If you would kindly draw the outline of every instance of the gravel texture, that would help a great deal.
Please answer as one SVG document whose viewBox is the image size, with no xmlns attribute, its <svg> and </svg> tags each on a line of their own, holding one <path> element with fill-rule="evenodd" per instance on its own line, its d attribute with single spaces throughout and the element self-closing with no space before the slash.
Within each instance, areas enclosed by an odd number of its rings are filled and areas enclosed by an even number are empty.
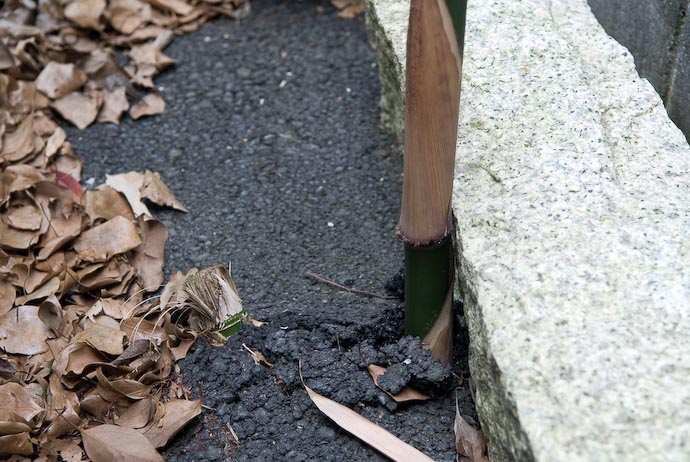
<svg viewBox="0 0 690 462">
<path fill-rule="evenodd" d="M 255 318 L 272 322 L 264 327 L 247 326 L 223 348 L 213 348 L 199 342 L 181 366 L 184 380 L 205 403 L 204 413 L 171 443 L 165 454 L 169 461 L 380 461 L 386 459 L 342 431 L 312 405 L 301 386 L 298 369 L 300 359 L 305 382 L 316 391 L 356 410 L 440 461 L 454 461 L 453 420 L 457 393 L 462 412 L 474 418 L 467 380 L 455 391 L 461 375 L 467 378 L 466 337 L 458 336 L 457 360 L 452 369 L 431 361 L 416 339 L 402 338 L 402 302 L 362 297 L 314 281 L 304 276 L 308 270 L 347 286 L 379 293 L 401 289 L 402 246 L 395 234 L 401 188 L 401 158 L 390 137 L 379 127 L 378 104 L 380 90 L 375 61 L 362 19 L 340 20 L 327 2 L 254 1 L 252 15 L 241 21 L 218 19 L 186 37 L 177 38 L 165 52 L 179 63 L 155 81 L 169 106 L 162 115 L 134 122 L 127 118 L 119 126 L 99 124 L 85 131 L 69 130 L 78 155 L 85 159 L 84 179 L 102 183 L 106 174 L 148 169 L 158 171 L 190 213 L 154 211 L 170 230 L 165 273 L 232 261 L 232 273 L 248 312 Z M 373 384 L 363 360 L 392 368 L 381 380 L 391 392 L 409 384 L 438 398 L 421 404 L 397 404 Z M 256 366 L 242 343 L 261 351 L 274 367 Z M 240 440 L 237 445 L 229 425 Z"/>
</svg>

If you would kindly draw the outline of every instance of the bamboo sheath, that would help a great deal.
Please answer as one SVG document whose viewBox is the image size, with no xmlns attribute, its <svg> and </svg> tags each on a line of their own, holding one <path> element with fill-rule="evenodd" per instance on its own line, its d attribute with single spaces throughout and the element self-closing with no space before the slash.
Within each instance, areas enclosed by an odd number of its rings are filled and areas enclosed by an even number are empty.
<svg viewBox="0 0 690 462">
<path fill-rule="evenodd" d="M 406 287 L 405 292 L 405 334 L 422 337 L 424 346 L 430 349 L 434 358 L 447 363 L 452 360 L 452 312 L 453 256 L 450 232 L 452 223 L 451 206 L 462 69 L 461 52 L 464 40 L 466 0 L 426 0 L 411 0 L 407 47 L 406 85 L 406 113 L 403 199 L 399 230 L 405 244 Z"/>
<path fill-rule="evenodd" d="M 429 244 L 440 240 L 450 233 L 450 216 L 460 96 L 461 62 L 455 30 L 445 0 L 411 0 L 407 47 L 405 148 L 402 211 L 400 221 L 400 231 L 405 242 L 417 246 Z"/>
</svg>

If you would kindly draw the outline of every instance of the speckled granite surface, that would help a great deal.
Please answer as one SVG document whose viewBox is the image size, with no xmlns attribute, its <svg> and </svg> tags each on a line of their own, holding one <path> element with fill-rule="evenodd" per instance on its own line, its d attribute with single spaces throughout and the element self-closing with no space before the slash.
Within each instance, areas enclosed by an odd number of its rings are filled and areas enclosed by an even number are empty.
<svg viewBox="0 0 690 462">
<path fill-rule="evenodd" d="M 690 149 L 680 131 L 672 124 L 651 85 L 637 75 L 630 54 L 602 31 L 584 0 L 470 0 L 458 145 L 454 210 L 458 221 L 457 238 L 460 280 L 472 336 L 472 367 L 478 390 L 478 412 L 489 438 L 492 462 L 511 461 L 660 461 L 687 462 L 690 458 Z M 384 89 L 402 92 L 407 1 L 399 0 L 369 0 L 368 15 L 373 39 L 382 57 L 382 75 L 397 75 Z M 403 110 L 400 104 L 388 112 Z"/>
</svg>

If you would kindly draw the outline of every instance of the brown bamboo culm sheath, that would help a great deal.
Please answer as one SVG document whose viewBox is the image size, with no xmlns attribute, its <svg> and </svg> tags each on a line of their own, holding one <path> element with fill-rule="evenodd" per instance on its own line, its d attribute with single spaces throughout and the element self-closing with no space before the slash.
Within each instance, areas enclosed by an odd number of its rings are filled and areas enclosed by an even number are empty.
<svg viewBox="0 0 690 462">
<path fill-rule="evenodd" d="M 461 72 L 461 60 L 453 24 L 444 0 L 411 0 L 407 47 L 405 147 L 403 190 L 403 201 L 400 222 L 400 231 L 404 240 L 413 245 L 424 245 L 440 240 L 449 233 L 451 203 L 459 109 Z"/>
</svg>

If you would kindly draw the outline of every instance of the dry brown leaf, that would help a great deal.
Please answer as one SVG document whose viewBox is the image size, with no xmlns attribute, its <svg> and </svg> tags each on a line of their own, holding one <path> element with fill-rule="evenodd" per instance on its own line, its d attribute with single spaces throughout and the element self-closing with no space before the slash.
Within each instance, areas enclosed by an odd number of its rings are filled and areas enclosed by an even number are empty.
<svg viewBox="0 0 690 462">
<path fill-rule="evenodd" d="M 18 207 L 10 208 L 5 216 L 5 220 L 8 225 L 16 229 L 30 231 L 35 231 L 39 229 L 41 225 L 43 216 L 38 208 L 31 204 L 25 203 Z"/>
<path fill-rule="evenodd" d="M 0 173 L 0 203 L 6 202 L 12 192 L 22 191 L 31 187 L 46 179 L 36 168 L 28 165 L 13 165 L 5 168 Z"/>
<path fill-rule="evenodd" d="M 14 131 L 5 133 L 3 140 L 2 147 L 1 158 L 8 162 L 14 162 L 22 160 L 34 151 L 35 144 L 35 137 L 33 131 L 34 122 L 32 117 L 26 117 Z"/>
<path fill-rule="evenodd" d="M 129 251 L 141 244 L 141 240 L 133 223 L 124 217 L 118 216 L 83 233 L 75 243 L 74 248 L 78 253 L 80 258 L 86 261 L 94 262 L 99 261 L 104 261 L 115 255 Z"/>
<path fill-rule="evenodd" d="M 112 175 L 106 175 L 106 185 L 123 194 L 127 200 L 136 217 L 143 215 L 151 217 L 151 213 L 142 201 L 140 190 L 143 185 L 144 175 L 138 172 L 129 172 L 127 173 Z"/>
<path fill-rule="evenodd" d="M 126 334 L 118 329 L 114 329 L 98 324 L 93 324 L 86 329 L 75 336 L 71 341 L 78 343 L 85 343 L 102 352 L 112 355 L 118 355 L 123 354 Z"/>
<path fill-rule="evenodd" d="M 46 142 L 45 151 L 45 157 L 49 158 L 53 157 L 60 149 L 63 145 L 66 139 L 66 133 L 63 128 L 57 127 L 49 138 Z"/>
<path fill-rule="evenodd" d="M 40 91 L 51 99 L 58 99 L 74 91 L 79 89 L 86 83 L 87 77 L 85 73 L 73 64 L 63 64 L 51 61 L 43 69 L 35 81 L 36 89 Z"/>
<path fill-rule="evenodd" d="M 73 0 L 64 8 L 64 13 L 65 17 L 82 27 L 97 30 L 101 30 L 100 17 L 105 9 L 105 0 Z"/>
<path fill-rule="evenodd" d="M 185 212 L 189 211 L 178 201 L 164 182 L 158 172 L 153 172 L 146 170 L 144 174 L 143 184 L 140 190 L 142 198 L 145 198 L 158 205 L 171 207 L 171 208 Z"/>
<path fill-rule="evenodd" d="M 156 220 L 145 220 L 144 217 L 140 217 L 138 223 L 142 244 L 136 248 L 130 261 L 137 270 L 140 279 L 140 283 L 144 290 L 148 292 L 153 292 L 159 289 L 163 281 L 163 272 L 165 245 L 168 236 L 168 232 L 164 225 Z"/>
<path fill-rule="evenodd" d="M 98 99 L 78 92 L 72 92 L 54 102 L 52 106 L 64 119 L 70 122 L 80 129 L 84 129 L 94 122 L 98 113 L 100 103 Z"/>
<path fill-rule="evenodd" d="M 127 402 L 125 407 L 120 402 L 119 404 L 116 415 L 114 419 L 114 423 L 119 426 L 135 429 L 143 428 L 149 423 L 155 412 L 156 407 L 153 398 L 148 397 L 144 399 L 131 402 Z"/>
<path fill-rule="evenodd" d="M 39 458 L 35 462 L 46 462 L 54 460 L 60 460 L 66 462 L 80 462 L 83 457 L 83 451 L 80 446 L 73 441 L 67 440 L 53 440 L 41 446 L 39 454 Z"/>
<path fill-rule="evenodd" d="M 103 106 L 98 116 L 98 122 L 110 122 L 115 124 L 119 124 L 121 118 L 125 111 L 129 110 L 129 103 L 126 96 L 126 88 L 123 86 L 119 86 L 111 91 L 106 91 Z"/>
<path fill-rule="evenodd" d="M 189 14 L 193 10 L 193 6 L 187 2 L 182 0 L 146 0 L 151 4 L 161 9 L 170 11 L 178 15 L 184 16 Z"/>
<path fill-rule="evenodd" d="M 163 459 L 146 437 L 136 430 L 124 427 L 105 424 L 81 431 L 82 439 L 87 456 L 95 462 L 163 462 Z"/>
<path fill-rule="evenodd" d="M 260 351 L 249 346 L 244 343 L 242 345 L 245 350 L 249 353 L 253 360 L 256 365 L 264 366 L 269 368 L 274 365 L 268 361 L 265 357 Z"/>
<path fill-rule="evenodd" d="M 150 93 L 143 98 L 129 110 L 129 113 L 132 118 L 136 120 L 142 117 L 154 115 L 162 113 L 166 106 L 165 102 L 159 94 L 155 93 Z"/>
<path fill-rule="evenodd" d="M 48 350 L 46 340 L 52 336 L 50 329 L 42 323 L 38 315 L 39 306 L 19 306 L 12 309 L 0 317 L 0 348 L 9 353 L 16 353 L 26 355 L 32 355 L 42 353 Z"/>
<path fill-rule="evenodd" d="M 244 321 L 244 322 L 252 325 L 255 327 L 261 327 L 266 325 L 270 325 L 272 323 L 269 321 L 263 321 L 257 320 L 251 317 L 252 316 L 247 316 Z"/>
<path fill-rule="evenodd" d="M 152 14 L 150 6 L 137 0 L 112 0 L 110 3 L 110 22 L 113 28 L 122 33 L 127 35 L 131 34 L 137 29 L 149 21 L 150 21 Z"/>
<path fill-rule="evenodd" d="M 367 369 L 371 376 L 376 386 L 382 390 L 397 402 L 404 402 L 416 400 L 422 400 L 420 401 L 431 399 L 431 397 L 408 386 L 404 387 L 398 394 L 394 394 L 382 388 L 379 384 L 379 377 L 383 375 L 387 370 L 386 368 L 372 364 L 367 365 Z"/>
<path fill-rule="evenodd" d="M 0 457 L 3 457 L 11 455 L 22 455 L 27 456 L 33 454 L 34 449 L 29 432 L 20 433 L 0 436 Z"/>
<path fill-rule="evenodd" d="M 84 196 L 85 206 L 85 210 L 92 222 L 100 218 L 109 220 L 118 216 L 122 216 L 130 220 L 134 220 L 134 216 L 130 207 L 124 197 L 117 191 L 109 187 L 102 187 L 98 190 L 94 190 L 86 191 Z"/>
<path fill-rule="evenodd" d="M 60 286 L 60 280 L 57 276 L 51 278 L 41 286 L 31 293 L 21 297 L 17 297 L 15 303 L 18 305 L 23 305 L 31 301 L 37 300 L 45 298 L 55 294 L 59 290 Z"/>
<path fill-rule="evenodd" d="M 35 387 L 27 387 L 11 381 L 0 386 L 0 421 L 24 422 L 28 424 L 44 411 L 43 400 L 39 394 L 35 393 Z"/>
<path fill-rule="evenodd" d="M 468 423 L 461 415 L 456 404 L 456 413 L 454 427 L 456 438 L 456 447 L 458 455 L 458 462 L 490 462 L 486 455 L 487 449 L 485 439 L 482 430 L 477 430 Z"/>
<path fill-rule="evenodd" d="M 319 409 L 339 426 L 367 444 L 396 462 L 433 462 L 433 460 L 415 448 L 399 439 L 386 430 L 370 421 L 348 408 L 317 393 L 304 384 L 304 387 L 310 398 Z"/>
<path fill-rule="evenodd" d="M 5 280 L 0 279 L 0 316 L 5 314 L 13 307 L 16 295 L 16 289 L 12 284 Z"/>
<path fill-rule="evenodd" d="M 143 435 L 149 440 L 154 447 L 159 448 L 165 446 L 170 439 L 181 430 L 184 426 L 201 412 L 201 401 L 197 400 L 193 401 L 181 399 L 173 399 L 164 404 L 164 415 L 159 421 L 155 421 L 143 431 Z"/>
<path fill-rule="evenodd" d="M 27 231 L 15 229 L 7 225 L 4 220 L 0 220 L 0 248 L 8 249 L 23 250 L 27 249 L 31 246 L 39 241 L 40 237 L 40 231 Z"/>
<path fill-rule="evenodd" d="M 98 368 L 96 372 L 96 376 L 98 380 L 97 391 L 104 399 L 111 402 L 115 402 L 124 397 L 137 400 L 147 398 L 150 392 L 151 387 L 137 380 L 127 379 L 116 379 L 110 380 L 102 373 L 102 368 Z"/>
</svg>

